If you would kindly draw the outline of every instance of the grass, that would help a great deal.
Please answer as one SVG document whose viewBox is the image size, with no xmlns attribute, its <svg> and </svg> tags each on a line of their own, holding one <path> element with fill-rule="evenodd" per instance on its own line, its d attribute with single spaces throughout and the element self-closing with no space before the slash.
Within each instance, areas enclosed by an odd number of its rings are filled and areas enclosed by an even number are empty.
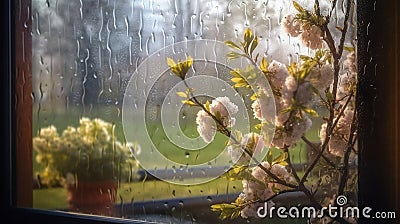
<svg viewBox="0 0 400 224">
<path fill-rule="evenodd" d="M 241 181 L 232 181 L 225 178 L 218 178 L 207 183 L 191 186 L 178 185 L 172 184 L 162 181 L 150 181 L 126 183 L 121 183 L 120 188 L 117 190 L 118 194 L 116 203 L 139 202 L 162 199 L 177 198 L 200 196 L 208 196 L 217 194 L 238 193 L 240 192 L 242 185 Z M 33 191 L 34 204 L 34 208 L 45 209 L 64 209 L 68 208 L 67 197 L 67 193 L 65 188 L 49 188 L 47 189 L 37 189 Z"/>
<path fill-rule="evenodd" d="M 142 182 L 122 183 L 118 192 L 119 202 L 141 201 L 163 199 L 178 197 L 186 197 L 229 193 L 241 191 L 241 182 L 235 181 L 229 181 L 223 178 L 218 178 L 210 182 L 204 184 L 193 186 L 181 186 L 159 181 L 148 181 Z M 174 161 L 184 164 L 200 164 L 209 161 L 217 155 L 224 149 L 227 138 L 221 134 L 217 134 L 215 141 L 203 149 L 195 151 L 189 151 L 178 147 L 169 141 L 163 130 L 159 122 L 149 122 L 147 130 L 158 150 L 166 157 Z M 33 130 L 34 136 L 41 127 L 45 127 L 52 124 L 56 126 L 59 131 L 63 130 L 69 125 L 77 126 L 80 117 L 85 115 L 82 111 L 73 109 L 67 112 L 42 113 L 40 116 L 34 114 Z M 34 190 L 34 207 L 44 209 L 64 209 L 68 207 L 66 199 L 66 190 L 63 188 L 51 188 L 47 189 L 38 189 Z M 124 135 L 120 116 L 110 116 L 106 117 L 98 116 L 100 112 L 86 114 L 90 118 L 99 117 L 109 122 L 115 122 L 115 134 L 118 139 L 124 139 Z M 301 142 L 290 150 L 291 158 L 294 163 L 299 163 L 306 162 L 307 158 L 304 142 Z M 186 116 L 186 122 L 180 122 L 182 130 L 187 136 L 194 137 L 198 136 L 193 116 Z M 307 133 L 307 137 L 312 141 L 318 140 L 318 124 L 313 124 L 314 129 Z M 36 162 L 34 162 L 33 173 L 34 177 L 40 168 Z M 282 151 L 278 149 L 271 149 L 275 157 Z M 142 147 L 142 150 L 150 150 L 150 148 Z M 154 165 L 157 166 L 157 161 L 154 161 Z"/>
</svg>

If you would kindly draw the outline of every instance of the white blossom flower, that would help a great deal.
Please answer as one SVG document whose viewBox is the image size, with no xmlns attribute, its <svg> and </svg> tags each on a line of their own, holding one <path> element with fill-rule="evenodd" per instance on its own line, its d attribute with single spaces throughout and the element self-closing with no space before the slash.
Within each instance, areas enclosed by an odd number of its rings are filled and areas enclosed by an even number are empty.
<svg viewBox="0 0 400 224">
<path fill-rule="evenodd" d="M 354 113 L 354 110 L 348 107 L 343 111 L 343 115 L 340 118 L 337 124 L 337 129 L 344 133 L 348 133 L 349 135 L 350 129 L 350 125 L 351 125 Z"/>
<path fill-rule="evenodd" d="M 331 135 L 328 145 L 328 149 L 327 151 L 331 154 L 336 156 L 343 157 L 345 152 L 347 148 L 348 140 L 350 133 L 350 126 L 352 122 L 354 112 L 355 111 L 349 108 L 346 108 L 344 112 L 342 117 L 340 117 L 338 122 L 332 134 Z M 327 123 L 325 123 L 321 125 L 321 129 L 320 130 L 319 135 L 321 142 L 324 142 L 326 137 L 326 133 Z"/>
<path fill-rule="evenodd" d="M 274 100 L 276 104 L 276 100 L 271 96 L 267 95 L 266 91 L 261 89 L 262 90 L 259 90 L 257 94 L 257 98 L 254 100 L 251 106 L 252 108 L 254 117 L 261 121 L 267 120 L 268 121 L 273 121 L 275 113 L 276 113 L 276 105 L 274 107 Z"/>
<path fill-rule="evenodd" d="M 267 161 L 265 161 L 261 163 L 261 165 L 268 169 L 270 168 L 271 173 L 272 173 L 283 180 L 287 181 L 291 181 L 289 172 L 287 170 L 285 167 L 279 164 L 274 164 L 271 168 L 270 165 Z M 261 181 L 266 181 L 268 177 L 267 173 L 262 169 L 258 166 L 252 170 L 252 176 Z"/>
<path fill-rule="evenodd" d="M 271 74 L 271 80 L 270 78 L 271 84 L 275 87 L 281 87 L 284 85 L 286 78 L 289 74 L 285 65 L 277 61 L 273 60 L 270 64 L 269 63 L 268 70 Z"/>
<path fill-rule="evenodd" d="M 291 75 L 287 76 L 287 77 L 285 81 L 285 86 L 288 91 L 292 92 L 296 91 L 297 87 L 298 87 L 297 82 L 297 81 L 294 76 Z"/>
<path fill-rule="evenodd" d="M 262 110 L 261 107 L 262 105 L 259 99 L 255 99 L 257 100 L 254 100 L 251 106 L 253 111 L 254 117 L 261 121 L 263 120 Z"/>
<path fill-rule="evenodd" d="M 283 105 L 284 108 L 286 108 L 292 104 L 293 95 L 294 93 L 297 89 L 298 88 L 297 81 L 294 76 L 290 75 L 289 74 L 286 78 L 284 85 L 281 90 L 281 98 Z"/>
<path fill-rule="evenodd" d="M 277 131 L 272 142 L 272 145 L 279 148 L 284 148 L 285 145 L 288 146 L 294 145 L 311 127 L 312 126 L 312 122 L 308 117 L 304 116 L 302 119 L 298 119 L 295 121 L 286 125 L 290 127 L 290 131 L 286 131 L 284 127 L 278 127 Z"/>
<path fill-rule="evenodd" d="M 264 201 L 268 199 L 275 194 L 273 193 L 272 189 L 267 185 L 269 184 L 264 184 L 256 183 L 252 181 L 242 180 L 243 188 L 242 192 L 239 196 L 239 200 L 243 202 L 243 203 L 250 202 L 257 200 Z M 243 218 L 256 217 L 257 217 L 257 210 L 260 206 L 264 206 L 264 203 L 260 202 L 256 202 L 258 203 L 251 203 L 247 206 L 241 211 L 241 215 Z M 275 205 L 275 203 L 271 201 L 267 201 L 269 207 Z"/>
<path fill-rule="evenodd" d="M 270 178 L 266 172 L 258 166 L 255 166 L 252 171 L 252 176 L 261 182 L 257 182 L 249 180 L 242 180 L 243 188 L 242 192 L 239 196 L 237 200 L 240 204 L 244 204 L 255 200 L 259 200 L 260 202 L 253 203 L 249 203 L 241 212 L 241 216 L 244 218 L 255 217 L 257 218 L 257 209 L 262 206 L 264 206 L 263 202 L 267 200 L 268 206 L 274 206 L 275 204 L 270 198 L 275 194 L 272 188 L 283 190 L 287 188 L 282 185 L 274 183 L 269 182 Z M 276 164 L 271 167 L 268 162 L 265 161 L 260 164 L 269 170 L 275 175 L 285 181 L 288 182 L 292 181 L 289 173 L 285 167 L 281 165 Z"/>
<path fill-rule="evenodd" d="M 235 104 L 231 102 L 229 98 L 225 96 L 226 97 L 218 97 L 214 99 L 210 105 L 210 112 L 215 116 L 219 113 L 221 117 L 223 122 L 226 127 L 232 127 L 235 123 L 235 118 L 231 117 L 238 112 L 238 108 Z"/>
<path fill-rule="evenodd" d="M 333 81 L 333 75 L 334 71 L 332 65 L 328 64 L 325 64 L 320 67 L 314 67 L 311 71 L 308 77 L 308 78 L 315 88 L 321 91 L 323 91 L 331 85 Z"/>
<path fill-rule="evenodd" d="M 210 105 L 210 113 L 222 122 L 224 126 L 228 128 L 234 126 L 236 120 L 231 116 L 238 112 L 238 108 L 235 104 L 230 101 L 228 97 L 216 97 Z M 196 120 L 197 128 L 198 132 L 205 142 L 209 143 L 213 141 L 217 128 L 216 123 L 210 115 L 204 110 L 200 110 L 197 114 Z"/>
<path fill-rule="evenodd" d="M 216 127 L 215 122 L 212 118 L 212 117 L 207 114 L 204 110 L 200 110 L 197 114 L 196 121 L 197 126 L 197 130 L 200 135 L 205 142 L 209 143 L 213 141 L 216 131 Z"/>
<path fill-rule="evenodd" d="M 346 95 L 348 95 L 351 90 L 351 88 L 357 81 L 357 73 L 353 73 L 348 72 L 340 74 L 339 78 L 338 89 L 336 99 L 339 100 L 343 99 Z"/>
<path fill-rule="evenodd" d="M 303 82 L 298 88 L 295 97 L 296 103 L 299 105 L 304 105 L 302 106 L 309 105 L 313 97 L 313 93 L 312 86 L 309 82 Z"/>
</svg>

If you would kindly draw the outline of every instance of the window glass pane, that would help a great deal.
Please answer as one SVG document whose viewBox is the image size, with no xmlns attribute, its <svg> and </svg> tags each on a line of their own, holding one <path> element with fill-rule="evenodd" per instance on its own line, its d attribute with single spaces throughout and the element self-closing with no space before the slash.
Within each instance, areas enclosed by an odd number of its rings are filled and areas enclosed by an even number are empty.
<svg viewBox="0 0 400 224">
<path fill-rule="evenodd" d="M 263 1 L 165 0 L 161 1 L 111 0 L 68 1 L 64 0 L 32 0 L 32 14 L 33 177 L 35 181 L 33 193 L 35 208 L 67 211 L 152 221 L 173 222 L 181 221 L 207 223 L 212 219 L 233 217 L 239 222 L 257 222 L 257 210 L 265 204 L 269 206 L 312 206 L 345 205 L 357 205 L 357 150 L 355 96 L 357 78 L 355 1 Z M 272 214 L 277 221 L 286 221 Z"/>
</svg>

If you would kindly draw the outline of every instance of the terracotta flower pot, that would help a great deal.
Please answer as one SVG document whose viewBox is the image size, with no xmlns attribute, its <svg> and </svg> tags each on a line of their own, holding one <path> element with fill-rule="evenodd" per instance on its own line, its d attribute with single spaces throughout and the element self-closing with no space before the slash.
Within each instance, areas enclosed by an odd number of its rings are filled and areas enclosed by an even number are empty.
<svg viewBox="0 0 400 224">
<path fill-rule="evenodd" d="M 70 211 L 97 215 L 112 216 L 116 195 L 118 185 L 116 181 L 112 180 L 107 180 L 105 181 L 100 181 L 90 182 L 80 181 L 76 184 L 72 184 L 67 186 L 67 197 Z"/>
</svg>

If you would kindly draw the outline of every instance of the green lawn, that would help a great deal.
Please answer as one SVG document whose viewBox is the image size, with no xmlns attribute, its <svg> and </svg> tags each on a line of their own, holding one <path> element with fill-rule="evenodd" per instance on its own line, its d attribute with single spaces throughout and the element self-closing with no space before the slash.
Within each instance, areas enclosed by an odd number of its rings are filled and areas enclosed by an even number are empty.
<svg viewBox="0 0 400 224">
<path fill-rule="evenodd" d="M 178 185 L 172 184 L 162 181 L 150 181 L 126 183 L 122 183 L 117 191 L 118 192 L 117 203 L 138 202 L 161 199 L 175 198 L 199 196 L 206 196 L 218 194 L 222 194 L 240 192 L 242 187 L 241 181 L 232 181 L 225 178 L 219 178 L 207 183 L 191 186 Z M 47 189 L 37 189 L 33 191 L 34 208 L 47 209 L 66 209 L 68 206 L 66 198 L 66 189 L 62 188 L 51 188 Z"/>
<path fill-rule="evenodd" d="M 152 200 L 180 197 L 186 197 L 204 195 L 220 194 L 236 192 L 240 192 L 242 187 L 241 182 L 235 181 L 229 181 L 223 178 L 220 178 L 204 184 L 192 186 L 180 186 L 160 181 L 149 181 L 141 182 L 123 183 L 118 191 L 118 199 L 124 202 Z M 170 159 L 183 164 L 199 164 L 212 159 L 224 149 L 227 138 L 218 133 L 214 142 L 203 149 L 195 151 L 188 151 L 175 146 L 173 143 L 169 142 L 159 123 L 148 123 L 148 131 L 151 135 L 154 144 L 163 155 Z M 45 127 L 51 124 L 55 125 L 60 132 L 69 125 L 78 126 L 79 118 L 83 114 L 78 110 L 71 110 L 67 114 L 63 113 L 49 114 L 40 114 L 34 113 L 34 124 L 33 133 L 36 134 L 40 127 Z M 67 209 L 66 194 L 65 188 L 51 188 L 49 189 L 40 189 L 34 190 L 34 207 L 46 209 Z M 290 150 L 291 158 L 294 163 L 301 163 L 306 162 L 306 149 L 305 143 L 301 142 Z M 99 117 L 109 122 L 114 121 L 116 126 L 115 133 L 118 139 L 124 139 L 124 135 L 120 117 L 116 116 L 109 116 L 105 118 L 96 116 L 102 113 L 89 113 L 88 117 Z M 184 133 L 188 136 L 194 137 L 198 136 L 196 129 L 194 116 L 187 116 L 186 123 L 182 122 L 181 125 Z M 318 140 L 317 132 L 319 125 L 315 124 L 307 136 L 312 141 Z M 33 173 L 34 177 L 40 168 L 34 161 Z M 282 151 L 278 149 L 272 149 L 273 154 L 277 155 Z M 145 147 L 141 150 L 151 150 Z"/>
</svg>

